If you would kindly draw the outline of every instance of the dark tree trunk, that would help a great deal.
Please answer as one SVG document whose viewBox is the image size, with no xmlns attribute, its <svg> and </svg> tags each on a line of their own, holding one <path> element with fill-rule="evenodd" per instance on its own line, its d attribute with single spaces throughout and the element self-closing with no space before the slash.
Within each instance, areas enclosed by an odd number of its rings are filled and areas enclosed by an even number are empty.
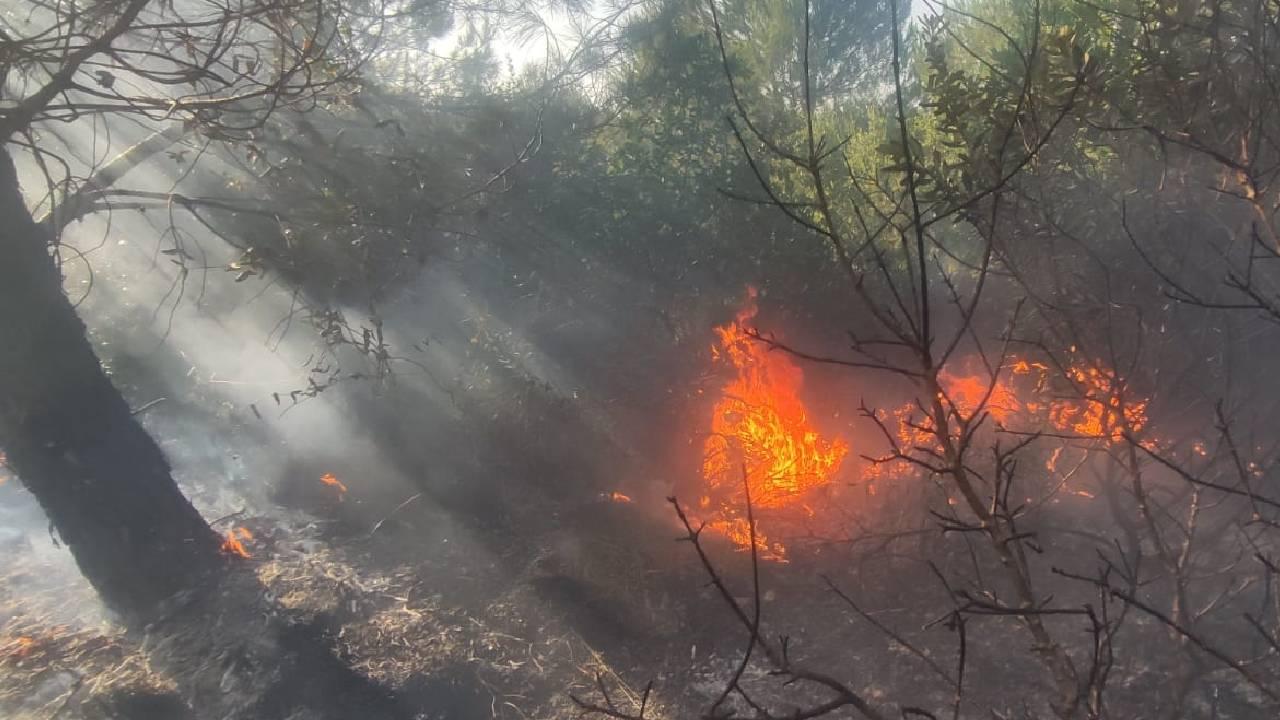
<svg viewBox="0 0 1280 720">
<path fill-rule="evenodd" d="M 167 598 L 194 585 L 220 562 L 217 537 L 176 485 L 161 450 L 139 423 L 101 366 L 78 315 L 63 290 L 60 272 L 51 256 L 46 232 L 32 220 L 24 205 L 10 156 L 0 147 L 0 443 L 17 475 L 39 502 L 86 577 L 108 605 L 127 616 L 143 615 Z"/>
</svg>

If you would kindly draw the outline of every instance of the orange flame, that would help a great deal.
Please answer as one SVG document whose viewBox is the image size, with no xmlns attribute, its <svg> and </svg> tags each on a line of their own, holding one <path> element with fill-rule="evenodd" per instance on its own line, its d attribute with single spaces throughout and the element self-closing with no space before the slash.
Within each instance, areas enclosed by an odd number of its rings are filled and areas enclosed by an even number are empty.
<svg viewBox="0 0 1280 720">
<path fill-rule="evenodd" d="M 247 559 L 252 557 L 242 542 L 244 540 L 252 541 L 254 537 L 252 533 L 245 527 L 237 527 L 228 532 L 220 548 L 224 554 L 236 556 Z"/>
<path fill-rule="evenodd" d="M 1049 367 L 1041 363 L 1016 358 L 1008 367 L 1014 376 L 1033 376 L 1036 382 L 1029 387 L 1029 381 L 998 375 L 994 383 L 985 376 L 957 376 L 944 371 L 938 377 L 953 406 L 963 414 L 972 414 L 986 397 L 985 409 L 1000 425 L 1008 425 L 1013 419 L 1021 420 L 1028 426 L 1046 422 L 1056 430 L 1074 433 L 1084 439 L 1104 439 L 1114 443 L 1124 440 L 1126 433 L 1137 433 L 1147 426 L 1147 399 L 1135 396 L 1115 372 L 1099 363 L 1073 363 L 1063 372 L 1072 389 L 1060 397 L 1042 398 L 1049 379 Z"/>
<path fill-rule="evenodd" d="M 943 387 L 948 398 L 958 412 L 967 417 L 980 410 L 989 414 L 991 418 L 1001 425 L 1005 424 L 1024 407 L 1011 387 L 998 376 L 994 383 L 980 375 L 954 375 L 944 370 L 939 375 L 939 380 Z"/>
<path fill-rule="evenodd" d="M 704 442 L 702 474 L 710 494 L 699 503 L 713 514 L 706 525 L 726 535 L 740 548 L 750 548 L 751 529 L 745 517 L 747 487 L 752 504 L 764 516 L 777 515 L 776 511 L 793 506 L 803 508 L 804 495 L 831 482 L 849 448 L 841 439 L 825 440 L 812 425 L 799 395 L 803 382 L 803 371 L 782 352 L 772 352 L 744 326 L 758 314 L 755 288 L 748 288 L 748 303 L 731 323 L 715 328 L 717 343 L 712 348 L 713 361 L 729 364 L 736 374 L 723 388 L 712 412 L 710 437 Z M 767 558 L 784 559 L 786 550 L 778 543 L 770 544 L 757 526 L 756 546 Z"/>
<path fill-rule="evenodd" d="M 1117 443 L 1146 429 L 1148 400 L 1135 394 L 1113 371 L 1098 363 L 1077 362 L 1069 365 L 1062 374 L 1070 389 L 1050 395 L 1050 368 L 1045 364 L 1015 357 L 994 379 L 985 373 L 968 375 L 944 369 L 938 376 L 945 407 L 965 420 L 973 419 L 979 412 L 986 412 L 997 425 L 1017 430 L 1030 431 L 1047 426 L 1078 441 L 1095 440 Z M 920 449 L 936 453 L 940 448 L 933 421 L 916 403 L 908 403 L 890 412 L 877 414 L 893 435 L 900 451 L 907 454 Z M 915 470 L 911 464 L 900 458 L 871 464 L 863 474 L 867 480 L 905 477 Z M 1044 463 L 1048 472 L 1055 472 L 1064 449 L 1058 446 Z"/>
<path fill-rule="evenodd" d="M 619 503 L 632 503 L 633 501 L 631 497 L 620 492 L 614 491 L 608 497 L 611 501 Z"/>
<path fill-rule="evenodd" d="M 343 500 L 348 488 L 332 473 L 326 473 L 320 477 L 321 482 L 336 489 L 339 501 Z"/>
<path fill-rule="evenodd" d="M 1079 397 L 1055 402 L 1050 407 L 1050 422 L 1058 429 L 1072 431 L 1083 436 L 1119 442 L 1125 439 L 1126 433 L 1136 433 L 1147 425 L 1146 409 L 1148 400 L 1132 397 L 1123 383 L 1119 382 L 1114 371 L 1106 368 L 1073 366 L 1067 369 L 1067 376 L 1075 386 Z"/>
<path fill-rule="evenodd" d="M 725 536 L 741 550 L 755 546 L 761 557 L 785 562 L 788 549 L 776 540 L 778 523 L 814 516 L 813 492 L 831 484 L 850 448 L 839 438 L 824 438 L 811 422 L 801 396 L 804 372 L 784 353 L 763 342 L 748 325 L 758 314 L 755 289 L 748 287 L 748 300 L 731 323 L 714 328 L 713 361 L 732 369 L 734 375 L 720 390 L 712 412 L 710 433 L 703 444 L 703 492 L 696 511 L 709 528 Z M 1083 357 L 1074 348 L 1064 368 L 1016 356 L 1000 367 L 972 373 L 961 360 L 938 373 L 939 393 L 951 434 L 968 433 L 981 415 L 990 416 L 990 427 L 1029 433 L 1051 428 L 1065 441 L 1045 458 L 1044 470 L 1056 475 L 1066 450 L 1087 453 L 1097 444 L 1112 445 L 1148 433 L 1148 399 L 1136 393 L 1125 379 L 1103 363 Z M 939 452 L 941 445 L 929 402 L 914 401 L 877 416 L 899 452 L 865 466 L 866 496 L 876 496 L 880 482 L 906 477 L 918 470 L 906 457 Z M 1081 488 L 1066 488 L 1072 495 L 1091 500 L 1095 493 Z M 748 492 L 757 522 L 754 532 L 746 515 Z M 1208 451 L 1200 445 L 1194 451 L 1203 455 Z M 1144 445 L 1155 441 L 1138 437 Z"/>
<path fill-rule="evenodd" d="M 1051 473 L 1056 472 L 1057 464 L 1064 448 L 1061 446 L 1057 446 L 1051 453 L 1045 464 L 1046 469 Z"/>
</svg>

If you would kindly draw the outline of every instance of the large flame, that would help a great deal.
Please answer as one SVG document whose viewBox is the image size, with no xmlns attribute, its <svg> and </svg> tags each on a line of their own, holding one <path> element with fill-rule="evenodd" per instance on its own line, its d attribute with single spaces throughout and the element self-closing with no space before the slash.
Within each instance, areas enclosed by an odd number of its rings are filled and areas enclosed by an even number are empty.
<svg viewBox="0 0 1280 720">
<path fill-rule="evenodd" d="M 746 514 L 748 494 L 756 512 L 755 545 L 762 557 L 785 561 L 786 549 L 776 538 L 778 524 L 810 521 L 824 507 L 813 491 L 830 484 L 850 449 L 843 440 L 823 438 L 811 423 L 801 396 L 804 373 L 789 356 L 757 338 L 750 326 L 758 312 L 756 290 L 748 288 L 748 300 L 733 322 L 715 328 L 712 360 L 732 370 L 732 378 L 723 386 L 712 410 L 710 433 L 703 444 L 703 477 L 706 489 L 697 510 L 707 527 L 724 535 L 742 550 L 752 546 L 752 529 Z M 1075 466 L 1095 449 L 1124 442 L 1148 433 L 1147 398 L 1136 393 L 1107 364 L 1081 356 L 1073 346 L 1065 364 L 1056 370 L 1031 358 L 1014 357 L 995 369 L 963 358 L 947 365 L 938 375 L 942 405 L 954 442 L 984 420 L 986 427 L 1018 434 L 1041 432 L 1060 443 L 1049 452 L 1043 466 L 1050 476 L 1061 476 L 1064 484 L 1071 473 L 1059 469 L 1067 453 Z M 861 470 L 869 497 L 877 494 L 876 482 L 903 479 L 921 471 L 908 457 L 936 456 L 942 450 L 927 403 L 915 400 L 878 415 L 883 430 L 891 436 L 897 451 L 870 463 Z M 1057 486 L 1084 499 L 1095 497 L 1088 489 Z"/>
<path fill-rule="evenodd" d="M 713 360 L 728 365 L 735 374 L 722 389 L 712 413 L 710 433 L 703 446 L 703 475 L 708 491 L 700 503 L 711 527 L 722 532 L 742 548 L 750 548 L 751 529 L 745 514 L 748 488 L 752 505 L 765 516 L 778 516 L 781 509 L 795 507 L 798 512 L 813 514 L 803 502 L 809 492 L 830 483 L 849 449 L 843 441 L 824 439 L 809 421 L 807 411 L 799 396 L 803 381 L 802 370 L 782 352 L 771 352 L 768 346 L 754 338 L 746 326 L 758 313 L 755 288 L 748 288 L 748 302 L 732 323 L 715 328 L 717 341 L 712 348 Z M 766 556 L 782 560 L 786 550 L 779 542 L 770 543 L 757 527 L 756 545 Z"/>
</svg>

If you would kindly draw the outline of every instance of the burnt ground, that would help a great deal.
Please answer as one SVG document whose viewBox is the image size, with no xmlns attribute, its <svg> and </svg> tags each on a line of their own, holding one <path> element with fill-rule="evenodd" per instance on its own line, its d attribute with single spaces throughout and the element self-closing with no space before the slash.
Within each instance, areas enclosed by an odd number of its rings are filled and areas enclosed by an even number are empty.
<svg viewBox="0 0 1280 720">
<path fill-rule="evenodd" d="M 671 542 L 675 528 L 643 517 L 634 505 L 605 503 L 586 508 L 573 533 L 543 536 L 535 553 L 499 556 L 453 515 L 419 499 L 371 532 L 335 505 L 326 518 L 282 509 L 275 515 L 241 515 L 233 523 L 253 532 L 249 559 L 230 559 L 237 567 L 253 569 L 266 602 L 299 639 L 327 646 L 342 666 L 397 694 L 400 705 L 421 718 L 576 718 L 570 692 L 594 698 L 599 677 L 624 706 L 653 681 L 650 718 L 697 717 L 717 695 L 738 662 L 745 640 L 703 578 L 688 545 Z M 798 661 L 840 676 L 875 702 L 948 712 L 953 691 L 914 651 L 926 652 L 944 672 L 954 672 L 957 636 L 945 623 L 946 605 L 928 571 L 906 557 L 916 548 L 872 548 L 856 558 L 843 548 L 813 547 L 797 552 L 791 564 L 765 566 L 763 600 L 769 631 L 789 635 Z M 205 717 L 164 669 L 166 650 L 113 625 L 94 610 L 92 594 L 75 575 L 29 545 L 9 548 L 0 567 L 0 713 L 11 718 L 118 718 L 132 720 Z M 965 717 L 988 717 L 987 707 L 1017 713 L 1037 695 L 1042 678 L 1024 635 L 1010 620 L 970 619 Z M 747 686 L 782 709 L 805 700 L 754 663 L 745 674 Z M 874 617 L 912 645 L 909 650 L 855 615 L 817 579 L 827 575 Z M 744 556 L 709 543 L 740 599 L 748 600 Z M 1234 698 L 1226 681 L 1217 717 L 1252 718 L 1248 697 Z M 1126 668 L 1140 686 L 1128 689 L 1140 699 L 1162 676 L 1155 662 L 1149 670 Z M 628 528 L 646 528 L 655 539 L 618 544 Z M 930 551 L 943 567 L 962 558 Z M 1028 705 L 1033 717 L 1043 717 L 1045 708 Z"/>
<path fill-rule="evenodd" d="M 737 635 L 692 571 L 692 564 L 667 569 L 679 579 L 650 580 L 648 590 L 637 585 L 659 569 L 634 567 L 642 558 L 613 556 L 604 564 L 593 558 L 541 555 L 516 577 L 502 560 L 480 561 L 464 530 L 444 514 L 420 509 L 399 523 L 383 525 L 375 535 L 354 536 L 305 518 L 239 517 L 237 524 L 253 531 L 252 558 L 234 561 L 253 567 L 265 590 L 300 633 L 318 634 L 346 666 L 396 692 L 404 704 L 428 718 L 548 718 L 574 715 L 570 692 L 590 694 L 599 674 L 619 698 L 636 694 L 650 678 L 656 682 L 656 716 L 688 716 L 715 694 L 717 681 L 730 670 Z M 0 711 L 13 718 L 137 718 L 197 717 L 143 641 L 88 613 L 71 616 L 54 611 L 77 601 L 90 608 L 90 591 L 63 569 L 64 584 L 49 584 L 49 567 L 31 552 L 5 555 L 0 636 Z M 634 565 L 621 571 L 614 562 Z M 666 597 L 654 590 L 667 585 Z"/>
</svg>

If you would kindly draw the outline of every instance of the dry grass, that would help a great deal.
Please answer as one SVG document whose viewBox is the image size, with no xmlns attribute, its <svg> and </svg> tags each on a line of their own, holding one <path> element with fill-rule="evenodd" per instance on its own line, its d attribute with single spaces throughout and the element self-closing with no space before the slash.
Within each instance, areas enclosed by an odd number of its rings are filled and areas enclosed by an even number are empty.
<svg viewBox="0 0 1280 720">
<path fill-rule="evenodd" d="M 336 548 L 311 538 L 315 542 L 278 542 L 278 550 L 259 546 L 250 560 L 271 601 L 292 621 L 317 627 L 342 661 L 358 673 L 397 691 L 412 706 L 440 705 L 459 714 L 525 719 L 567 717 L 575 714 L 566 692 L 593 686 L 598 673 L 622 687 L 623 696 L 636 694 L 562 619 L 548 613 L 528 587 L 477 580 L 476 594 L 447 598 L 449 562 L 385 566 L 371 562 L 372 548 Z M 183 700 L 175 683 L 153 667 L 146 642 L 107 620 L 82 579 L 64 569 L 54 573 L 31 554 L 18 551 L 0 564 L 0 716 L 17 720 L 75 720 L 79 718 L 132 718 L 158 706 L 177 710 L 173 718 L 200 717 Z M 272 529 L 260 518 L 255 536 L 297 539 L 298 530 Z M 303 544 L 308 551 L 289 550 Z"/>
</svg>

